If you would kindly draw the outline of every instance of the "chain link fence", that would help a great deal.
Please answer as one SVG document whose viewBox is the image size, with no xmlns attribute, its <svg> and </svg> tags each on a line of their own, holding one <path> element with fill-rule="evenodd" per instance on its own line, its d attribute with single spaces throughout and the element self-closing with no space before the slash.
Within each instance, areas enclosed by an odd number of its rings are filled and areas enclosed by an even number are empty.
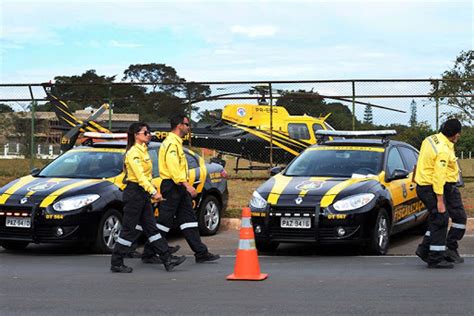
<svg viewBox="0 0 474 316">
<path fill-rule="evenodd" d="M 149 122 L 153 131 L 169 131 L 168 117 L 179 111 L 190 116 L 193 124 L 193 135 L 190 140 L 192 146 L 211 149 L 210 154 L 222 153 L 240 157 L 252 163 L 256 162 L 273 165 L 286 163 L 303 149 L 316 141 L 314 132 L 319 129 L 355 130 L 394 129 L 399 133 L 395 138 L 409 143 L 418 148 L 424 138 L 439 129 L 440 124 L 449 116 L 459 117 L 464 123 L 463 137 L 457 147 L 459 157 L 470 158 L 474 147 L 473 116 L 474 79 L 461 81 L 434 79 L 419 79 L 415 80 L 335 80 L 313 81 L 140 83 L 11 84 L 0 84 L 0 120 L 2 128 L 0 132 L 0 158 L 10 153 L 34 159 L 55 157 L 58 153 L 62 133 L 77 123 L 58 120 L 53 103 L 47 97 L 48 92 L 67 104 L 72 116 L 82 123 L 103 103 L 108 103 L 112 106 L 95 121 L 110 131 L 125 131 L 131 122 L 139 120 Z M 461 92 L 451 93 L 457 89 L 443 89 L 449 85 L 462 87 Z"/>
</svg>

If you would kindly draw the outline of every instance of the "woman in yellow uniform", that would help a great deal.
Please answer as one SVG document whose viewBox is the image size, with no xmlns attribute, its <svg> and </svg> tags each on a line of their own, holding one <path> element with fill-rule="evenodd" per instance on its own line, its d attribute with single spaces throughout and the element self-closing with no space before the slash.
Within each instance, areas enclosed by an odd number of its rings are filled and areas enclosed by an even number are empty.
<svg viewBox="0 0 474 316">
<path fill-rule="evenodd" d="M 167 271 L 171 271 L 185 260 L 184 256 L 179 257 L 171 256 L 170 249 L 166 241 L 161 235 L 156 225 L 151 199 L 158 201 L 162 199 L 161 194 L 159 194 L 151 182 L 152 178 L 152 163 L 147 150 L 147 144 L 151 138 L 149 127 L 146 123 L 137 122 L 131 124 L 128 130 L 127 141 L 127 149 L 124 158 L 124 163 L 125 175 L 127 183 L 123 193 L 124 211 L 122 228 L 114 249 L 111 260 L 111 271 L 121 273 L 129 273 L 134 270 L 130 267 L 124 265 L 124 259 L 132 249 L 131 247 L 137 236 L 136 230 L 137 224 L 142 227 L 143 231 L 148 239 L 149 245 L 159 256 Z"/>
</svg>

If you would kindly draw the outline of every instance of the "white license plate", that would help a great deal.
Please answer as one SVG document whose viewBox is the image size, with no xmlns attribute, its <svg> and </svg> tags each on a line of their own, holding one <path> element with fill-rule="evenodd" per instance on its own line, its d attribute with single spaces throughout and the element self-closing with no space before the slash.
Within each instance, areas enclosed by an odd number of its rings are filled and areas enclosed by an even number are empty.
<svg viewBox="0 0 474 316">
<path fill-rule="evenodd" d="M 13 217 L 7 216 L 5 226 L 7 227 L 11 227 L 30 228 L 31 226 L 31 218 L 29 217 Z"/>
<path fill-rule="evenodd" d="M 281 227 L 284 228 L 302 228 L 307 229 L 311 228 L 311 218 L 297 217 L 281 217 Z"/>
</svg>

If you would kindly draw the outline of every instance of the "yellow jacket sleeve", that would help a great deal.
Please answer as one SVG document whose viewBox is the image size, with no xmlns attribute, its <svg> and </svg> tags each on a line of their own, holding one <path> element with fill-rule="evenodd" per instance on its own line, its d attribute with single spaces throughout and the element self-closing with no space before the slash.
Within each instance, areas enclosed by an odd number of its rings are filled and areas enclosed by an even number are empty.
<svg viewBox="0 0 474 316">
<path fill-rule="evenodd" d="M 142 157 L 137 153 L 131 150 L 127 155 L 127 159 L 128 165 L 131 170 L 127 170 L 132 172 L 136 178 L 139 185 L 147 191 L 148 193 L 153 194 L 157 192 L 157 191 L 145 174 L 143 166 L 144 162 Z"/>
<path fill-rule="evenodd" d="M 437 156 L 434 164 L 433 179 L 433 190 L 436 194 L 441 195 L 443 195 L 444 191 L 444 185 L 446 182 L 448 163 L 450 156 L 449 158 L 449 153 L 445 152 L 440 152 Z"/>
<path fill-rule="evenodd" d="M 174 144 L 170 144 L 166 151 L 164 160 L 168 170 L 170 178 L 177 184 L 187 181 L 186 176 L 186 172 L 181 169 L 184 169 L 180 165 L 180 159 L 183 159 L 183 157 L 180 157 L 180 153 L 178 149 L 178 146 Z"/>
</svg>

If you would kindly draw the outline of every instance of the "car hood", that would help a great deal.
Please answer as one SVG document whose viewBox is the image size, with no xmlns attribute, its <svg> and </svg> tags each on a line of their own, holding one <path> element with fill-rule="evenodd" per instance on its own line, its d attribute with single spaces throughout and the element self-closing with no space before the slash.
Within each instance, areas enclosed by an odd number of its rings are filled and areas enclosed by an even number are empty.
<svg viewBox="0 0 474 316">
<path fill-rule="evenodd" d="M 365 177 L 343 178 L 313 177 L 292 177 L 278 174 L 267 181 L 257 189 L 258 193 L 271 204 L 301 204 L 303 207 L 305 204 L 312 205 L 316 202 L 321 202 L 321 206 L 325 207 L 332 203 L 336 197 L 341 198 L 355 194 L 369 192 L 370 188 L 379 183 L 376 176 Z"/>
<path fill-rule="evenodd" d="M 42 207 L 46 207 L 51 204 L 60 197 L 64 197 L 81 194 L 95 193 L 98 185 L 102 185 L 105 183 L 112 185 L 110 181 L 99 179 L 82 179 L 60 178 L 46 178 L 26 176 L 15 180 L 0 188 L 0 205 L 10 204 L 30 206 L 39 204 Z"/>
</svg>

